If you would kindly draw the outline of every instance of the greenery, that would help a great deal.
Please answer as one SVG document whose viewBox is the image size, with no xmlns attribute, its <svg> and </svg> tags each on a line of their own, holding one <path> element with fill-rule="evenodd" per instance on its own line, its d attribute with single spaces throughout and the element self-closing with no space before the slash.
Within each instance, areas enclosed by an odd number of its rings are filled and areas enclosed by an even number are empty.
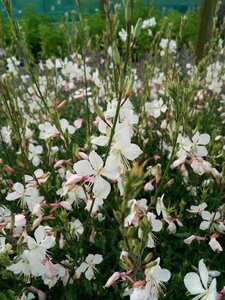
<svg viewBox="0 0 225 300">
<path fill-rule="evenodd" d="M 29 48 L 32 54 L 35 59 L 68 55 L 67 40 L 69 34 L 71 37 L 72 27 L 72 23 L 76 21 L 73 13 L 60 18 L 54 23 L 52 23 L 50 18 L 46 15 L 43 16 L 36 13 L 31 5 L 26 7 L 23 17 L 19 18 L 19 24 L 23 32 Z M 179 35 L 179 30 L 182 18 L 182 14 L 174 10 L 169 11 L 165 19 L 160 11 L 152 8 L 141 0 L 135 1 L 135 7 L 132 22 L 133 26 L 137 22 L 138 18 L 147 19 L 153 16 L 156 18 L 157 25 L 152 32 L 155 34 L 163 24 L 164 28 L 171 27 L 171 37 L 174 38 Z M 102 42 L 103 35 L 102 34 L 106 28 L 106 21 L 101 12 L 97 12 L 92 14 L 85 14 L 85 15 L 92 39 L 92 43 L 94 47 L 98 47 Z M 182 35 L 182 39 L 179 40 L 179 47 L 186 45 L 192 46 L 196 39 L 198 23 L 198 12 L 193 11 L 191 12 L 187 12 L 187 21 Z M 14 39 L 8 21 L 2 15 L 0 18 L 0 28 L 2 31 L 2 37 L 0 41 L 0 47 L 4 49 L 9 47 L 12 55 L 16 53 Z M 148 52 L 151 46 L 151 41 L 146 43 L 146 33 L 142 33 L 139 40 L 134 54 L 136 59 L 140 58 Z M 122 10 L 119 14 L 120 27 L 118 30 L 125 26 Z"/>
<path fill-rule="evenodd" d="M 91 15 L 83 13 L 78 1 L 77 11 L 67 15 L 53 25 L 47 16 L 39 16 L 29 7 L 24 17 L 17 21 L 13 17 L 9 1 L 3 0 L 9 19 L 1 19 L 2 46 L 6 54 L 0 58 L 0 174 L 0 300 L 53 300 L 106 300 L 122 299 L 139 300 L 186 300 L 190 299 L 223 300 L 225 295 L 225 272 L 224 268 L 225 232 L 225 48 L 222 32 L 224 25 L 218 30 L 216 15 L 212 25 L 211 38 L 207 43 L 203 58 L 196 63 L 194 56 L 195 41 L 198 19 L 197 12 L 190 12 L 184 15 L 172 10 L 165 16 L 155 9 L 136 1 L 137 9 L 132 7 L 130 0 L 123 0 L 124 7 L 106 5 L 104 15 L 98 13 Z"/>
</svg>

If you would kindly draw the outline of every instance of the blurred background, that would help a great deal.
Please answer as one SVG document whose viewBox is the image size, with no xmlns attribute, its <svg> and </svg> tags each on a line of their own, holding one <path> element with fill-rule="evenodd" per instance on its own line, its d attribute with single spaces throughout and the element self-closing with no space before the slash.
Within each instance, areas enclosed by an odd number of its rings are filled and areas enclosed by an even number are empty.
<svg viewBox="0 0 225 300">
<path fill-rule="evenodd" d="M 54 19 L 54 18 L 72 10 L 76 7 L 75 0 L 16 0 L 12 0 L 12 4 L 14 9 L 14 14 L 17 18 L 21 16 L 24 12 L 27 6 L 32 5 L 35 11 L 41 14 L 47 14 Z M 147 4 L 151 4 L 159 9 L 165 10 L 174 9 L 180 12 L 185 12 L 189 10 L 197 9 L 200 1 L 196 0 L 143 0 Z M 84 11 L 91 13 L 96 12 L 100 10 L 104 0 L 81 0 L 81 6 Z M 111 0 L 112 3 L 122 3 L 122 0 Z M 4 12 L 2 5 L 1 7 L 1 11 Z"/>
</svg>

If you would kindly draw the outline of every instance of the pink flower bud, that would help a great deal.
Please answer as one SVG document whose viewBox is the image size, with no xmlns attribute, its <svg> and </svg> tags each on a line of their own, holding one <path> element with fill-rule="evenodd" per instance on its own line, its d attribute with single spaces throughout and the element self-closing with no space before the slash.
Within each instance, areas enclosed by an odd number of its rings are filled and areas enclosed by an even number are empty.
<svg viewBox="0 0 225 300">
<path fill-rule="evenodd" d="M 115 272 L 108 280 L 104 286 L 104 288 L 107 288 L 114 284 L 121 276 L 121 273 L 117 272 Z"/>
<path fill-rule="evenodd" d="M 144 280 L 140 281 L 136 281 L 133 285 L 134 288 L 144 287 L 146 285 L 146 281 Z"/>
<path fill-rule="evenodd" d="M 89 238 L 89 242 L 91 243 L 95 243 L 95 239 L 94 239 L 96 235 L 96 232 L 94 226 L 92 226 L 92 230 Z"/>
<path fill-rule="evenodd" d="M 78 158 L 80 159 L 89 160 L 89 159 L 88 155 L 83 152 L 79 151 L 81 152 L 78 152 Z"/>
<path fill-rule="evenodd" d="M 74 125 L 77 129 L 81 128 L 82 124 L 84 121 L 84 119 L 80 118 L 78 118 L 78 119 L 74 121 Z"/>
<path fill-rule="evenodd" d="M 65 208 L 67 210 L 72 210 L 72 207 L 70 203 L 66 201 L 62 201 L 59 203 L 61 207 Z"/>
<path fill-rule="evenodd" d="M 20 215 L 15 215 L 15 225 L 16 227 L 20 227 L 20 226 L 24 227 L 26 223 L 26 219 L 24 215 L 22 214 L 18 214 Z"/>
<path fill-rule="evenodd" d="M 64 237 L 62 233 L 60 233 L 59 244 L 59 248 L 62 249 L 63 249 L 65 244 Z"/>
<path fill-rule="evenodd" d="M 146 183 L 144 187 L 144 191 L 153 191 L 154 189 L 154 185 L 153 187 L 152 182 L 155 180 L 150 180 L 150 181 Z"/>
<path fill-rule="evenodd" d="M 73 185 L 79 182 L 83 179 L 83 176 L 76 174 L 73 175 L 69 178 L 65 184 L 67 186 Z"/>
</svg>

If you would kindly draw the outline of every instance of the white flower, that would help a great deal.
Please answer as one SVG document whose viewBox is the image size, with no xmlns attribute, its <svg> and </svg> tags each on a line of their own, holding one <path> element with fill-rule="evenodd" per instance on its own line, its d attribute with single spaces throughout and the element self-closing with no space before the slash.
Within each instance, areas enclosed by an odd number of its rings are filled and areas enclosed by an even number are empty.
<svg viewBox="0 0 225 300">
<path fill-rule="evenodd" d="M 124 42 L 127 40 L 127 32 L 123 27 L 119 32 L 118 34 L 121 40 Z"/>
<path fill-rule="evenodd" d="M 41 160 L 40 161 L 40 157 L 39 155 L 43 153 L 43 147 L 39 145 L 38 146 L 32 145 L 34 144 L 29 144 L 28 149 L 29 152 L 28 159 L 32 161 L 32 163 L 34 166 L 38 166 L 39 165 Z"/>
<path fill-rule="evenodd" d="M 177 151 L 177 156 L 181 161 L 185 160 L 192 147 L 192 143 L 190 139 L 188 138 L 190 137 L 183 137 L 180 133 L 177 140 L 177 141 L 179 145 L 180 148 L 178 152 Z"/>
<path fill-rule="evenodd" d="M 206 300 L 216 300 L 217 295 L 216 284 L 216 280 L 214 277 L 209 286 L 209 272 L 206 267 L 203 261 L 203 259 L 202 258 L 199 262 L 198 266 L 199 272 L 199 276 L 197 273 L 193 272 L 187 273 L 184 278 L 184 282 L 185 286 L 192 296 L 193 295 L 198 295 L 192 299 L 195 300 L 199 299 Z"/>
<path fill-rule="evenodd" d="M 1 130 L 1 136 L 4 142 L 10 145 L 11 143 L 11 135 L 12 131 L 9 126 L 7 127 L 2 127 Z"/>
<path fill-rule="evenodd" d="M 45 140 L 59 135 L 59 132 L 55 126 L 48 122 L 46 122 L 44 123 L 39 125 L 38 127 L 40 131 L 40 133 L 39 138 L 41 139 L 45 139 Z"/>
<path fill-rule="evenodd" d="M 207 134 L 201 134 L 200 136 L 199 132 L 195 132 L 197 133 L 192 137 L 193 144 L 192 147 L 192 154 L 193 156 L 202 157 L 207 155 L 208 153 L 208 152 L 205 146 L 206 145 L 210 142 L 210 136 Z"/>
<path fill-rule="evenodd" d="M 212 228 L 216 226 L 215 222 L 216 223 L 220 217 L 220 213 L 218 212 L 214 212 L 210 213 L 209 211 L 203 211 L 201 214 L 201 216 L 203 220 L 200 225 L 200 229 L 203 230 L 207 230 L 211 225 L 211 229 Z"/>
<path fill-rule="evenodd" d="M 104 199 L 106 199 L 110 192 L 111 188 L 110 184 L 101 176 L 105 176 L 109 178 L 110 178 L 114 177 L 114 173 L 110 172 L 107 171 L 103 166 L 103 161 L 101 157 L 93 150 L 90 154 L 89 157 L 89 161 L 87 160 L 82 160 L 75 163 L 73 167 L 77 174 L 81 175 L 82 176 L 91 176 L 89 180 L 90 180 L 91 184 L 93 181 L 93 192 L 95 197 L 100 197 Z"/>
<path fill-rule="evenodd" d="M 162 222 L 160 220 L 156 219 L 156 215 L 153 213 L 148 212 L 147 215 L 147 217 L 151 225 L 151 230 L 148 234 L 148 236 L 147 247 L 151 248 L 155 247 L 155 241 L 156 237 L 153 234 L 153 232 L 157 232 L 161 231 L 162 227 Z M 142 230 L 139 228 L 138 234 L 139 238 L 142 238 Z"/>
<path fill-rule="evenodd" d="M 60 125 L 63 132 L 64 133 L 66 133 L 68 131 L 69 134 L 74 134 L 75 130 L 76 130 L 74 126 L 68 124 L 70 123 L 65 119 L 61 119 L 60 121 Z"/>
<path fill-rule="evenodd" d="M 164 282 L 168 282 L 171 276 L 171 275 L 170 271 L 166 269 L 162 269 L 160 265 L 160 258 L 157 258 L 156 261 L 157 264 L 154 266 L 148 269 L 146 269 L 146 277 L 147 285 L 150 290 L 150 295 L 152 296 L 147 299 L 152 299 L 157 300 L 160 295 L 163 291 L 162 290 L 164 286 Z"/>
<path fill-rule="evenodd" d="M 46 235 L 46 231 L 44 226 L 39 226 L 35 231 L 34 235 L 35 239 L 29 236 L 27 238 L 28 247 L 30 251 L 30 253 L 34 258 L 35 261 L 37 259 L 40 260 L 40 261 L 44 259 L 46 254 L 47 249 L 49 249 L 53 247 L 55 243 L 55 237 Z"/>
<path fill-rule="evenodd" d="M 211 237 L 209 244 L 211 248 L 214 252 L 222 252 L 223 250 L 223 249 L 220 244 L 216 239 L 215 237 Z"/>
<path fill-rule="evenodd" d="M 205 209 L 207 206 L 207 205 L 205 202 L 200 204 L 197 206 L 193 205 L 189 208 L 191 209 L 187 209 L 188 212 L 193 213 L 201 214 Z"/>
<path fill-rule="evenodd" d="M 84 230 L 84 228 L 81 222 L 77 219 L 73 222 L 68 223 L 70 224 L 70 230 L 73 235 L 73 233 L 78 237 L 83 234 Z"/>
<path fill-rule="evenodd" d="M 167 106 L 163 103 L 163 99 L 161 97 L 159 100 L 155 100 L 151 102 L 147 102 L 145 105 L 145 106 L 147 113 L 148 113 L 155 118 L 158 118 L 161 114 L 162 113 L 166 112 L 167 108 Z"/>
<path fill-rule="evenodd" d="M 120 132 L 116 131 L 115 142 L 111 148 L 110 155 L 107 160 L 106 165 L 107 169 L 111 169 L 112 170 L 122 165 L 123 163 L 124 158 L 131 161 L 135 160 L 138 156 L 142 154 L 142 151 L 138 145 L 131 143 L 131 139 L 129 135 L 129 129 L 127 126 L 123 128 L 125 129 L 121 129 Z"/>
<path fill-rule="evenodd" d="M 155 17 L 153 17 L 149 19 L 143 21 L 142 28 L 143 29 L 144 29 L 155 26 L 156 24 L 156 22 Z"/>
<path fill-rule="evenodd" d="M 94 277 L 94 270 L 96 271 L 95 265 L 101 263 L 103 259 L 102 255 L 96 254 L 97 255 L 90 254 L 86 257 L 85 261 L 76 269 L 82 273 L 85 273 L 85 277 L 89 280 L 93 279 Z"/>
</svg>

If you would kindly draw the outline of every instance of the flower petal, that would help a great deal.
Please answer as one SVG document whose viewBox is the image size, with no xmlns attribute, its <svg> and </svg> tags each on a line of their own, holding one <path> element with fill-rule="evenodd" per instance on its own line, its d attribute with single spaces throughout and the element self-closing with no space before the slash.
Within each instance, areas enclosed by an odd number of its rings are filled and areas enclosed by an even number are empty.
<svg viewBox="0 0 225 300">
<path fill-rule="evenodd" d="M 81 160 L 81 161 L 76 162 L 73 167 L 74 171 L 78 174 L 82 176 L 89 176 L 94 174 L 94 171 L 89 161 L 85 160 Z"/>
<path fill-rule="evenodd" d="M 193 272 L 189 272 L 191 273 L 187 273 L 184 278 L 184 284 L 188 291 L 193 295 L 199 294 L 205 291 L 201 283 L 200 278 L 197 273 Z"/>
</svg>

